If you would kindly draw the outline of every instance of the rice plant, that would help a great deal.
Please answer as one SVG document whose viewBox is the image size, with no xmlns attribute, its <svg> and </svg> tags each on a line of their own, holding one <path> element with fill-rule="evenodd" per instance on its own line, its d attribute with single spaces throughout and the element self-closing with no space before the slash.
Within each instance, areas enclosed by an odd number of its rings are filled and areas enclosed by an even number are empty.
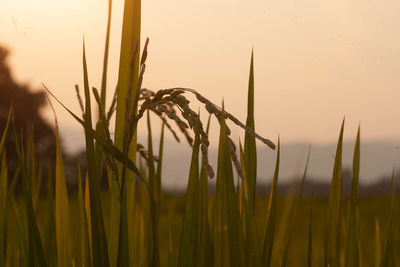
<svg viewBox="0 0 400 267">
<path fill-rule="evenodd" d="M 81 116 L 72 112 L 45 86 L 48 94 L 62 106 L 85 130 L 87 169 L 83 174 L 78 166 L 78 189 L 76 195 L 68 191 L 57 123 L 55 121 L 55 135 L 57 146 L 55 166 L 51 166 L 47 174 L 43 174 L 34 157 L 32 142 L 25 143 L 13 124 L 12 106 L 0 143 L 0 266 L 236 266 L 399 266 L 399 242 L 400 238 L 399 203 L 393 183 L 391 195 L 379 202 L 388 207 L 386 215 L 372 219 L 375 231 L 371 238 L 365 229 L 371 218 L 363 214 L 360 207 L 369 208 L 367 201 L 357 196 L 360 165 L 360 128 L 357 133 L 354 152 L 352 189 L 349 198 L 342 193 L 342 149 L 344 120 L 339 135 L 329 196 L 327 200 L 303 195 L 310 153 L 302 176 L 299 180 L 297 192 L 284 196 L 278 195 L 278 186 L 281 152 L 279 136 L 276 144 L 255 131 L 254 98 L 256 93 L 254 85 L 254 57 L 251 53 L 248 90 L 247 120 L 244 124 L 222 106 L 215 104 L 194 89 L 181 87 L 153 90 L 142 87 L 149 47 L 149 38 L 140 52 L 140 30 L 141 0 L 125 0 L 118 82 L 110 107 L 106 107 L 106 86 L 112 0 L 109 0 L 109 10 L 100 94 L 90 83 L 84 42 L 82 55 L 83 85 L 75 87 L 82 112 Z M 192 149 L 187 189 L 184 198 L 166 194 L 161 185 L 162 179 L 169 179 L 162 174 L 165 131 L 170 132 L 177 142 L 183 137 Z M 276 163 L 268 197 L 257 195 L 257 162 L 256 141 L 276 151 Z M 208 160 L 210 121 L 212 117 L 220 123 L 216 175 Z M 6 161 L 7 153 L 4 148 L 6 137 L 11 131 L 14 135 L 19 161 L 17 170 L 13 177 L 9 177 Z M 161 118 L 162 125 L 158 150 L 154 146 L 151 116 Z M 137 143 L 136 133 L 141 119 L 146 119 L 148 137 L 147 146 Z M 244 145 L 231 139 L 229 126 L 238 127 L 244 130 Z M 194 95 L 198 104 L 203 106 L 208 114 L 201 114 L 192 109 L 188 95 Z M 114 140 L 111 136 L 110 121 L 115 112 L 116 119 Z M 216 179 L 215 193 L 209 192 L 208 179 Z M 47 180 L 46 195 L 40 196 L 43 176 Z M 18 180 L 22 183 L 23 192 L 20 196 L 14 193 Z M 103 176 L 107 177 L 108 190 L 102 191 L 100 184 Z M 93 97 L 97 106 L 97 116 L 93 116 L 91 106 Z M 203 119 L 208 118 L 207 124 L 203 124 Z M 83 88 L 83 99 L 79 88 Z"/>
</svg>

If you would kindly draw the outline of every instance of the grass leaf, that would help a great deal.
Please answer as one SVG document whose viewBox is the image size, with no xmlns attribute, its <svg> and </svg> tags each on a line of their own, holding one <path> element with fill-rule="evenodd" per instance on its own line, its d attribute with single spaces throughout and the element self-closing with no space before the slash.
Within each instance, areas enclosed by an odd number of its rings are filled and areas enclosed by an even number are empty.
<svg viewBox="0 0 400 267">
<path fill-rule="evenodd" d="M 168 239 L 168 267 L 176 267 L 176 260 L 175 249 L 173 239 L 173 226 L 172 228 L 173 222 L 173 216 L 174 216 L 170 210 L 169 214 L 169 218 Z M 200 258 L 199 260 L 201 260 Z"/>
<path fill-rule="evenodd" d="M 383 252 L 380 264 L 381 267 L 391 266 L 395 266 L 394 251 L 395 243 L 395 239 L 394 234 L 396 229 L 395 228 L 399 226 L 395 224 L 398 223 L 396 216 L 398 216 L 396 206 L 396 195 L 394 183 L 395 171 L 393 167 L 390 194 L 390 212 L 387 230 L 387 232 L 385 236 Z"/>
<path fill-rule="evenodd" d="M 92 261 L 94 266 L 104 267 L 108 267 L 109 263 L 107 243 L 104 226 L 101 204 L 99 182 L 99 170 L 97 169 L 96 162 L 93 137 L 89 133 L 88 128 L 92 129 L 91 105 L 86 57 L 85 46 L 83 46 L 83 64 L 84 80 L 85 102 L 85 109 L 84 120 L 87 127 L 85 129 L 86 151 L 87 155 L 88 169 L 90 205 L 92 240 Z"/>
<path fill-rule="evenodd" d="M 342 148 L 343 138 L 344 124 L 344 120 L 343 120 L 338 141 L 335 159 L 332 179 L 329 196 L 328 205 L 328 209 L 327 224 L 328 228 L 327 230 L 326 249 L 325 253 L 326 255 L 327 263 L 333 267 L 339 266 L 339 260 L 340 256 L 339 247 L 339 243 L 341 211 L 342 185 Z"/>
<path fill-rule="evenodd" d="M 46 199 L 47 203 L 47 221 L 45 234 L 44 241 L 44 245 L 46 256 L 47 261 L 49 266 L 55 266 L 57 261 L 57 256 L 56 233 L 55 211 L 54 190 L 53 188 L 54 184 L 53 180 L 54 180 L 51 163 L 48 167 L 47 184 L 47 195 Z"/>
<path fill-rule="evenodd" d="M 88 229 L 87 218 L 85 210 L 85 198 L 83 188 L 83 181 L 80 166 L 78 164 L 78 183 L 77 206 L 77 226 L 78 224 L 77 239 L 75 249 L 75 254 L 77 266 L 90 266 L 90 246 Z"/>
<path fill-rule="evenodd" d="M 7 202 L 8 196 L 8 171 L 6 163 L 6 157 L 5 153 L 0 154 L 1 159 L 0 172 L 0 267 L 4 267 L 6 263 L 7 251 L 7 225 L 8 219 L 7 215 L 8 211 L 7 212 L 8 200 Z"/>
<path fill-rule="evenodd" d="M 247 182 L 248 189 L 249 203 L 249 207 L 254 214 L 255 200 L 255 194 L 257 179 L 257 157 L 256 144 L 255 137 L 246 131 L 245 133 L 244 152 L 244 159 L 246 170 L 246 175 L 247 179 L 243 181 Z M 249 76 L 248 93 L 248 98 L 247 115 L 246 126 L 254 131 L 255 131 L 254 110 L 254 72 L 253 51 L 251 57 L 250 72 Z"/>
<path fill-rule="evenodd" d="M 264 266 L 268 267 L 271 266 L 272 256 L 272 252 L 274 240 L 275 225 L 276 221 L 277 205 L 277 186 L 279 173 L 280 159 L 280 141 L 278 138 L 278 146 L 276 162 L 274 174 L 273 181 L 271 188 L 269 197 L 268 210 L 268 217 L 267 226 L 265 234 L 263 250 L 262 256 L 263 258 Z"/>
<path fill-rule="evenodd" d="M 196 267 L 197 265 L 198 232 L 199 222 L 199 152 L 200 139 L 198 126 L 197 126 L 194 145 L 192 152 L 192 156 L 189 174 L 189 178 L 186 199 L 186 204 L 182 228 L 178 262 L 178 267 L 191 266 Z"/>
<path fill-rule="evenodd" d="M 160 142 L 159 147 L 158 160 L 156 174 L 155 180 L 156 186 L 156 193 L 155 197 L 157 201 L 158 205 L 160 205 L 160 201 L 162 196 L 161 187 L 162 167 L 163 158 L 164 140 L 164 135 L 165 123 L 163 122 L 161 127 Z"/>
<path fill-rule="evenodd" d="M 58 126 L 56 124 L 56 187 L 55 206 L 56 230 L 57 252 L 57 266 L 66 267 L 71 265 L 71 257 L 69 249 L 70 247 L 70 241 L 69 212 L 69 203 L 64 171 L 64 166 L 62 158 L 61 149 L 59 138 Z"/>
<path fill-rule="evenodd" d="M 380 232 L 381 232 L 380 228 L 380 224 L 378 218 L 376 218 L 375 221 L 375 246 L 374 250 L 375 254 L 375 267 L 379 267 L 381 262 L 382 257 L 382 253 Z"/>
<path fill-rule="evenodd" d="M 235 191 L 231 158 L 228 142 L 225 120 L 225 116 L 221 116 L 220 121 L 220 134 L 218 156 L 216 204 L 215 215 L 217 219 L 215 223 L 214 237 L 214 258 L 215 256 L 214 266 L 242 266 L 246 265 L 246 252 L 244 246 L 244 240 L 242 227 L 239 210 L 237 195 Z M 224 106 L 222 109 L 224 115 Z M 229 247 L 229 251 L 225 250 Z"/>
<path fill-rule="evenodd" d="M 355 145 L 353 161 L 353 176 L 351 192 L 350 199 L 350 207 L 348 221 L 348 225 L 346 251 L 346 266 L 360 266 L 360 261 L 358 257 L 359 250 L 358 245 L 357 230 L 356 228 L 358 224 L 357 219 L 358 192 L 358 185 L 360 165 L 360 128 L 358 128 L 357 136 Z"/>
<path fill-rule="evenodd" d="M 307 261 L 308 267 L 312 267 L 314 265 L 313 262 L 313 247 L 312 236 L 313 238 L 312 231 L 313 212 L 313 208 L 314 196 L 312 192 L 311 203 L 309 219 L 308 240 L 308 246 Z"/>
<path fill-rule="evenodd" d="M 32 180 L 31 173 L 27 170 L 25 161 L 23 143 L 20 143 L 14 124 L 14 139 L 19 162 L 19 167 L 21 171 L 22 182 L 23 192 L 23 198 L 25 206 L 26 217 L 28 237 L 28 246 L 27 253 L 30 253 L 27 256 L 27 263 L 31 266 L 47 266 L 47 262 L 45 256 L 36 217 L 33 206 L 32 199 L 32 190 L 30 181 Z"/>
<path fill-rule="evenodd" d="M 250 208 L 250 203 L 248 185 L 246 181 L 248 178 L 246 174 L 246 167 L 244 163 L 244 154 L 240 143 L 240 156 L 244 180 L 242 184 L 243 188 L 242 187 L 243 205 L 243 210 L 245 218 L 246 225 L 245 230 L 246 228 L 246 244 L 248 252 L 247 253 L 249 260 L 249 264 L 252 266 L 262 266 L 261 262 L 261 251 L 258 238 L 257 227 L 255 218 L 254 209 Z"/>
<path fill-rule="evenodd" d="M 202 159 L 200 175 L 199 192 L 199 221 L 198 254 L 197 252 L 198 260 L 198 266 L 212 266 L 213 262 L 212 246 L 211 239 L 209 222 L 208 217 L 208 181 L 206 161 L 203 154 Z M 208 135 L 210 125 L 211 115 L 209 115 L 207 125 L 206 134 Z"/>
<path fill-rule="evenodd" d="M 12 114 L 12 108 L 10 108 L 5 128 L 3 131 L 2 136 L 0 143 L 0 157 L 1 161 L 0 170 L 0 267 L 4 267 L 6 263 L 7 241 L 7 209 L 8 203 L 7 205 L 8 193 L 8 170 L 6 162 L 6 154 L 4 151 L 5 142 Z"/>
<path fill-rule="evenodd" d="M 11 106 L 8 113 L 8 116 L 6 124 L 2 134 L 2 137 L 0 141 L 0 157 L 3 153 L 4 147 L 5 146 L 5 142 L 7 137 L 9 125 L 12 117 L 13 115 L 13 111 Z"/>
<path fill-rule="evenodd" d="M 151 126 L 150 115 L 149 110 L 147 110 L 147 117 L 148 139 L 148 176 L 150 189 L 152 193 L 153 198 L 150 202 L 151 212 L 151 235 L 152 239 L 151 266 L 159 266 L 159 258 L 158 235 L 158 212 L 160 201 L 160 196 L 161 184 L 158 183 L 156 175 L 155 166 L 155 160 L 153 152 L 153 146 Z"/>
</svg>

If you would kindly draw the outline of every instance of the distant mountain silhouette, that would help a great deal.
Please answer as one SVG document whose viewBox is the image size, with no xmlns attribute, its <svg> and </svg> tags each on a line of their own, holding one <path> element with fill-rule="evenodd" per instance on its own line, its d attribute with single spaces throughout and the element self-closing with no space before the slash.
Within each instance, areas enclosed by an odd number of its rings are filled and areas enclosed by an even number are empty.
<svg viewBox="0 0 400 267">
<path fill-rule="evenodd" d="M 398 147 L 400 143 L 400 140 L 377 140 L 375 141 L 361 141 L 360 187 L 360 193 L 384 192 L 388 192 L 390 185 L 390 179 L 393 167 L 395 166 L 399 169 L 400 152 Z M 332 174 L 335 152 L 336 154 L 336 143 L 329 144 L 311 144 L 311 152 L 306 185 L 304 189 L 306 193 L 311 192 L 312 185 L 315 191 L 328 192 Z M 166 142 L 166 146 L 164 150 L 163 185 L 166 189 L 175 190 L 186 190 L 191 151 L 186 144 L 178 144 L 171 142 Z M 295 179 L 300 179 L 303 172 L 308 150 L 309 144 L 304 142 L 284 144 L 281 145 L 281 163 L 279 181 L 279 185 L 283 188 Z M 275 156 L 276 152 L 264 147 L 258 146 L 258 189 L 264 188 L 272 179 L 275 163 Z M 345 141 L 343 145 L 343 186 L 345 193 L 351 185 L 351 171 L 353 158 L 354 142 Z M 209 153 L 210 164 L 216 169 L 217 163 L 217 148 L 210 148 Z"/>
<path fill-rule="evenodd" d="M 360 184 L 359 189 L 360 194 L 387 194 L 390 189 L 390 180 L 393 167 L 400 171 L 400 140 L 381 139 L 383 140 L 361 140 Z M 163 187 L 169 191 L 186 191 L 191 153 L 189 146 L 183 141 L 179 144 L 172 140 L 166 140 L 165 145 L 163 163 Z M 310 194 L 313 187 L 315 194 L 328 195 L 337 143 L 326 144 L 311 144 L 311 152 L 307 178 L 304 190 L 304 194 Z M 286 143 L 282 142 L 281 147 L 281 164 L 279 180 L 279 190 L 282 194 L 287 191 L 294 179 L 300 179 L 303 172 L 309 146 L 308 142 Z M 276 152 L 258 143 L 258 184 L 257 188 L 260 193 L 269 191 L 268 185 L 272 179 L 275 163 Z M 351 183 L 351 172 L 353 157 L 354 141 L 344 141 L 343 148 L 343 190 L 346 195 L 350 191 Z M 217 169 L 217 149 L 213 146 L 209 151 L 209 159 L 212 166 Z M 78 137 L 82 135 L 82 142 L 84 142 L 83 133 L 69 129 L 68 133 Z M 139 142 L 146 146 L 146 138 L 139 138 Z M 154 140 L 154 150 L 158 152 L 158 142 Z M 215 179 L 210 181 L 210 190 L 215 182 Z"/>
<path fill-rule="evenodd" d="M 391 175 L 387 175 L 389 176 L 382 177 L 375 182 L 367 184 L 359 184 L 358 188 L 358 192 L 359 196 L 367 196 L 374 195 L 387 196 L 390 194 L 391 184 Z M 303 195 L 307 196 L 311 196 L 312 192 L 316 196 L 328 196 L 330 188 L 330 181 L 320 181 L 310 176 L 305 182 L 303 189 Z M 350 196 L 351 189 L 352 183 L 352 173 L 350 169 L 345 169 L 342 173 L 342 192 L 344 197 Z M 278 193 L 283 195 L 287 194 L 291 191 L 293 186 L 293 182 L 286 182 L 278 184 Z M 270 184 L 258 184 L 257 190 L 259 194 L 269 194 L 270 188 Z M 400 189 L 399 182 L 395 183 L 395 189 L 397 193 Z M 398 181 L 400 177 L 399 172 L 395 177 L 395 181 Z M 299 184 L 299 181 L 297 181 L 297 188 Z"/>
</svg>

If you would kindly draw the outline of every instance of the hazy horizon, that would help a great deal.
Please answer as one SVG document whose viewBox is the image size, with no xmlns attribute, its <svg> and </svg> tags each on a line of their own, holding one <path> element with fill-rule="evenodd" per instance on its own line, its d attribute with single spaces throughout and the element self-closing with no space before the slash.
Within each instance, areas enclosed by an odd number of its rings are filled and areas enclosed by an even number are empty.
<svg viewBox="0 0 400 267">
<path fill-rule="evenodd" d="M 331 180 L 335 153 L 336 152 L 337 140 L 324 143 L 309 142 L 304 140 L 302 141 L 288 142 L 281 139 L 281 165 L 279 178 L 280 182 L 285 183 L 290 181 L 294 178 L 298 178 L 302 175 L 307 156 L 309 146 L 311 146 L 311 153 L 308 171 L 308 178 L 314 181 L 327 183 Z M 384 177 L 390 177 L 392 171 L 394 167 L 397 173 L 400 168 L 400 138 L 397 139 L 361 140 L 360 184 L 364 185 L 368 185 L 379 182 Z M 163 172 L 165 179 L 163 179 L 163 186 L 169 190 L 182 190 L 186 188 L 187 184 L 187 174 L 189 169 L 191 152 L 190 148 L 186 141 L 182 139 L 179 144 L 167 133 L 165 137 L 163 163 Z M 257 143 L 258 165 L 258 181 L 262 183 L 269 183 L 272 178 L 276 156 L 276 152 L 272 150 L 260 142 Z M 343 143 L 343 169 L 351 170 L 352 167 L 355 139 L 345 139 Z M 69 152 L 71 156 L 75 153 L 84 151 L 84 140 L 83 131 L 71 129 L 63 134 L 75 136 L 75 149 L 72 149 L 66 144 L 64 152 Z M 209 153 L 210 163 L 216 171 L 217 154 L 217 147 L 218 143 L 217 139 L 211 139 Z M 153 132 L 153 147 L 157 154 L 159 142 L 159 132 Z M 147 147 L 147 136 L 139 136 L 137 141 Z"/>
</svg>

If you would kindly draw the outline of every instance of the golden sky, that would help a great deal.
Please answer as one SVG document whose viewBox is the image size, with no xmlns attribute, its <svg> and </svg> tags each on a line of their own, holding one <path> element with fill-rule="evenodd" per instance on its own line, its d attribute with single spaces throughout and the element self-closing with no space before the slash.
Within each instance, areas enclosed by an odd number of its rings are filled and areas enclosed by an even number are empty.
<svg viewBox="0 0 400 267">
<path fill-rule="evenodd" d="M 226 109 L 241 119 L 245 120 L 248 74 L 251 49 L 255 51 L 255 96 L 256 128 L 259 133 L 274 140 L 280 133 L 283 142 L 294 142 L 300 140 L 312 142 L 328 142 L 336 140 L 342 118 L 346 116 L 346 138 L 355 138 L 357 125 L 361 121 L 363 139 L 400 138 L 400 15 L 400 0 L 336 0 L 281 0 L 277 1 L 259 0 L 238 1 L 206 0 L 201 1 L 187 0 L 143 0 L 142 21 L 142 38 L 150 37 L 149 55 L 144 84 L 151 89 L 179 86 L 195 88 L 216 103 L 220 103 L 224 98 Z M 0 42 L 13 50 L 9 61 L 18 80 L 38 88 L 42 82 L 49 86 L 73 111 L 79 112 L 74 90 L 74 83 L 82 84 L 82 40 L 85 35 L 91 85 L 100 87 L 107 7 L 108 0 L 0 0 Z M 115 87 L 118 68 L 120 34 L 123 0 L 114 0 L 109 72 L 109 90 Z M 65 112 L 57 107 L 57 113 L 62 129 L 73 129 L 79 126 Z M 63 136 L 69 145 L 74 142 L 67 136 Z M 240 130 L 231 127 L 234 133 L 240 134 Z M 51 118 L 50 112 L 46 112 L 46 117 Z"/>
</svg>

